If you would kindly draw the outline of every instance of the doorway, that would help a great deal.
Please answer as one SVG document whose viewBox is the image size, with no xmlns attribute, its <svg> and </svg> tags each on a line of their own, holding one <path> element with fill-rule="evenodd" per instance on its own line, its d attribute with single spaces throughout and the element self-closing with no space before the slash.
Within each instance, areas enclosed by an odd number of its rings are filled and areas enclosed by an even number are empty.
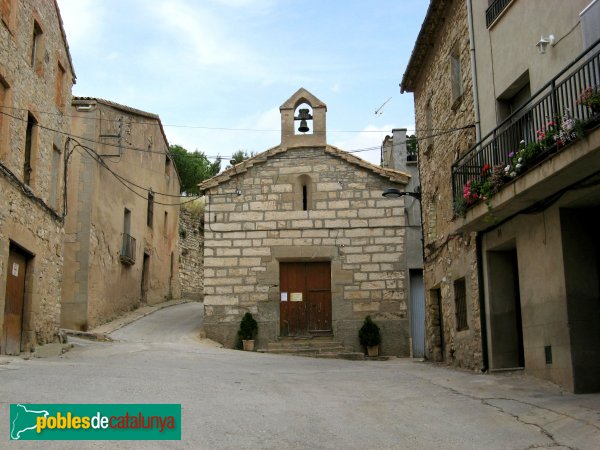
<svg viewBox="0 0 600 450">
<path fill-rule="evenodd" d="M 331 265 L 329 261 L 322 262 L 280 262 L 280 336 L 289 336 L 316 335 L 322 334 L 327 335 L 332 333 L 331 280 Z"/>
<path fill-rule="evenodd" d="M 423 274 L 423 270 L 410 270 L 410 304 L 411 308 L 410 312 L 411 322 L 412 352 L 413 358 L 425 358 L 425 308 L 424 295 Z"/>
<path fill-rule="evenodd" d="M 147 300 L 147 294 L 149 287 L 149 273 L 150 255 L 144 251 L 142 271 L 141 284 L 141 302 L 145 303 Z"/>
<path fill-rule="evenodd" d="M 21 351 L 23 328 L 23 322 L 25 302 L 25 289 L 27 269 L 30 256 L 12 243 L 9 248 L 8 268 L 7 273 L 5 301 L 4 321 L 3 330 L 3 346 L 2 353 L 9 355 L 19 355 Z"/>
<path fill-rule="evenodd" d="M 523 337 L 517 254 L 516 247 L 511 249 L 491 251 L 488 252 L 488 267 L 490 302 L 490 314 L 492 349 L 491 355 L 492 369 L 523 368 L 525 364 L 524 357 Z"/>
</svg>

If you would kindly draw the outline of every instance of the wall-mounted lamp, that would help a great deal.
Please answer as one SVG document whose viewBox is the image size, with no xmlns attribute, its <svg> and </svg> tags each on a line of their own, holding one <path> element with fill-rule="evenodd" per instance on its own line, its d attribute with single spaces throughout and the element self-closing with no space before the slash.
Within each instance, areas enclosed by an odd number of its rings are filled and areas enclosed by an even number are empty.
<svg viewBox="0 0 600 450">
<path fill-rule="evenodd" d="M 549 45 L 554 47 L 555 41 L 555 37 L 552 33 L 546 37 L 542 35 L 539 41 L 536 45 L 540 54 L 545 54 Z"/>
<path fill-rule="evenodd" d="M 383 197 L 390 198 L 398 198 L 404 196 L 409 196 L 415 198 L 415 199 L 420 201 L 421 199 L 421 193 L 419 187 L 417 187 L 415 191 L 416 192 L 405 192 L 398 190 L 400 189 L 392 188 L 385 189 L 382 195 Z"/>
</svg>

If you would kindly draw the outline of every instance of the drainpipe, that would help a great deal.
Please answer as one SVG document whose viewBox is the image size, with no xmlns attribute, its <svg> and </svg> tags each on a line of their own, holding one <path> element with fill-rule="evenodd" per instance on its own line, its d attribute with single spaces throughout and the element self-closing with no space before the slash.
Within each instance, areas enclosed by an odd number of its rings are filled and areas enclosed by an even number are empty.
<svg viewBox="0 0 600 450">
<path fill-rule="evenodd" d="M 470 55 L 472 78 L 473 86 L 474 108 L 475 119 L 476 141 L 478 144 L 481 140 L 481 136 L 480 115 L 479 106 L 478 89 L 476 63 L 474 33 L 473 21 L 472 0 L 466 0 L 467 5 L 468 17 L 469 35 Z"/>
<path fill-rule="evenodd" d="M 483 283 L 484 283 L 483 266 L 482 234 L 477 231 L 476 238 L 476 261 L 477 265 L 478 287 L 479 298 L 480 318 L 481 339 L 482 351 L 482 361 L 483 365 L 481 371 L 487 373 L 489 361 L 487 342 L 487 326 L 485 308 L 485 299 Z"/>
</svg>

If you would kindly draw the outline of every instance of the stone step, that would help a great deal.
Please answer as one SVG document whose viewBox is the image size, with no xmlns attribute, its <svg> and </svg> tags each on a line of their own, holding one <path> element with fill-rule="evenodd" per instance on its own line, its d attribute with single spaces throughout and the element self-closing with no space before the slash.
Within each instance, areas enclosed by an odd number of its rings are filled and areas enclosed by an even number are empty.
<svg viewBox="0 0 600 450">
<path fill-rule="evenodd" d="M 296 347 L 284 348 L 268 349 L 267 351 L 268 353 L 283 354 L 307 354 L 312 353 L 316 354 L 327 353 L 348 352 L 346 348 L 340 345 L 325 348 L 313 347 L 305 346 L 307 347 Z"/>
<path fill-rule="evenodd" d="M 275 342 L 268 343 L 267 347 L 264 351 L 268 353 L 314 357 L 359 360 L 364 359 L 364 354 L 354 352 L 350 349 L 343 346 L 341 342 L 334 339 L 333 335 L 318 335 L 315 336 L 281 337 Z"/>
<path fill-rule="evenodd" d="M 315 356 L 318 358 L 337 359 L 356 360 L 365 360 L 365 355 L 361 352 L 351 352 L 345 351 L 343 352 L 328 352 L 320 353 Z"/>
<path fill-rule="evenodd" d="M 332 341 L 280 341 L 276 342 L 268 343 L 268 350 L 286 349 L 301 348 L 319 348 L 321 349 L 338 347 L 342 346 L 342 342 L 330 340 Z"/>
</svg>

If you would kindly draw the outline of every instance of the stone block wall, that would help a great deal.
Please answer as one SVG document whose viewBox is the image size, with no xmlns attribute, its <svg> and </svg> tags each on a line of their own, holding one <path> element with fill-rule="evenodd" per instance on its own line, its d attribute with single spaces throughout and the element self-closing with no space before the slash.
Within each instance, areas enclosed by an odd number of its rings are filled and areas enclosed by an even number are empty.
<svg viewBox="0 0 600 450">
<path fill-rule="evenodd" d="M 436 26 L 428 28 L 433 35 L 424 38 L 434 42 L 422 59 L 418 79 L 413 80 L 417 135 L 419 142 L 419 158 L 424 226 L 425 261 L 424 276 L 426 295 L 426 355 L 435 360 L 444 360 L 455 365 L 470 368 L 480 368 L 482 363 L 478 280 L 477 275 L 475 234 L 456 233 L 457 226 L 454 219 L 451 168 L 454 161 L 475 143 L 474 110 L 467 15 L 465 2 L 450 1 L 438 12 L 444 19 L 438 21 Z M 454 281 L 465 278 L 467 294 L 467 316 L 469 329 L 457 332 Z M 458 100 L 453 100 L 451 57 L 458 50 L 462 80 L 463 94 Z M 443 340 L 440 332 L 440 312 L 437 303 L 437 291 L 441 294 L 441 322 L 443 326 Z M 457 129 L 471 125 L 465 129 Z"/>
<path fill-rule="evenodd" d="M 182 206 L 180 211 L 179 226 L 179 277 L 181 288 L 181 297 L 199 300 L 202 299 L 203 288 L 204 230 L 202 221 L 204 217 L 202 215 L 198 215 Z"/>
<path fill-rule="evenodd" d="M 404 199 L 384 199 L 381 192 L 388 187 L 404 187 L 378 174 L 325 152 L 324 147 L 292 148 L 253 166 L 208 191 L 205 212 L 204 282 L 205 326 L 206 336 L 233 347 L 241 318 L 246 311 L 252 312 L 259 324 L 258 347 L 262 347 L 279 336 L 279 262 L 284 261 L 331 261 L 332 323 L 334 336 L 348 347 L 360 352 L 358 331 L 366 315 L 370 314 L 383 330 L 382 353 L 389 355 L 409 356 L 405 258 Z M 302 210 L 302 188 L 298 181 L 300 177 L 308 183 L 308 210 Z M 234 194 L 238 188 L 242 195 Z"/>
<path fill-rule="evenodd" d="M 0 20 L 0 113 L 0 197 L 0 336 L 3 336 L 6 283 L 9 276 L 8 260 L 11 244 L 29 255 L 26 274 L 21 347 L 22 351 L 32 350 L 36 345 L 57 340 L 60 321 L 61 284 L 63 275 L 63 166 L 66 138 L 70 131 L 70 121 L 65 114 L 65 105 L 69 104 L 74 76 L 61 28 L 57 9 L 54 2 L 16 0 L 3 3 Z M 32 128 L 31 167 L 30 180 L 25 187 L 25 138 L 29 113 L 38 124 Z M 42 31 L 32 62 L 32 50 L 34 20 Z M 0 352 L 4 352 L 2 338 L 0 338 Z"/>
</svg>

